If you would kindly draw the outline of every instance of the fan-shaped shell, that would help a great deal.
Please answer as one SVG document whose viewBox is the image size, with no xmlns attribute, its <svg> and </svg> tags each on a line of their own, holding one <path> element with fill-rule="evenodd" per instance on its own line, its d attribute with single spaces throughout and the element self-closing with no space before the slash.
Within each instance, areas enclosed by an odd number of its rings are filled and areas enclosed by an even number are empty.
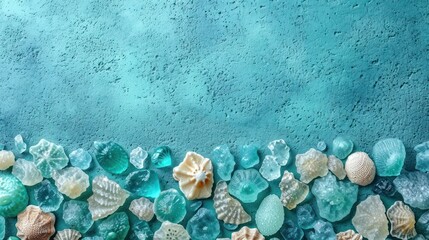
<svg viewBox="0 0 429 240">
<path fill-rule="evenodd" d="M 173 178 L 179 182 L 179 186 L 181 190 L 184 194 L 188 200 L 201 199 L 210 197 L 212 189 L 213 183 L 213 170 L 212 163 L 209 158 L 205 158 L 199 154 L 194 152 L 188 152 L 181 164 L 173 169 Z"/>
<path fill-rule="evenodd" d="M 279 186 L 281 190 L 281 200 L 282 204 L 290 210 L 294 209 L 294 208 L 306 198 L 309 192 L 309 188 L 306 184 L 299 181 L 294 178 L 293 174 L 289 172 L 286 170 L 284 173 L 280 183 Z"/>
<path fill-rule="evenodd" d="M 95 141 L 93 145 L 95 149 L 95 157 L 98 162 L 102 168 L 111 173 L 116 174 L 120 174 L 127 170 L 129 163 L 129 157 L 127 152 L 118 144 L 111 141 L 103 142 Z"/>
<path fill-rule="evenodd" d="M 54 240 L 79 240 L 82 236 L 78 231 L 71 229 L 64 229 L 66 230 L 58 231 L 55 237 L 54 236 Z"/>
<path fill-rule="evenodd" d="M 346 230 L 348 231 L 337 233 L 336 235 L 336 239 L 339 240 L 361 240 L 363 239 L 362 235 L 361 235 L 357 233 L 352 230 Z"/>
<path fill-rule="evenodd" d="M 84 172 L 80 169 L 75 167 L 70 167 L 60 170 L 54 172 L 52 176 L 59 191 L 72 199 L 79 197 L 89 186 L 89 176 Z"/>
<path fill-rule="evenodd" d="M 250 215 L 246 213 L 239 201 L 231 197 L 228 192 L 227 185 L 226 181 L 218 181 L 214 194 L 214 206 L 218 219 L 224 221 L 224 223 L 237 225 L 245 223 L 251 221 Z"/>
<path fill-rule="evenodd" d="M 311 182 L 314 178 L 326 176 L 328 172 L 328 165 L 327 167 L 328 160 L 327 156 L 321 152 L 312 148 L 303 154 L 297 154 L 295 163 L 297 168 L 297 172 L 301 175 L 300 180 L 305 183 Z"/>
<path fill-rule="evenodd" d="M 93 179 L 92 186 L 93 195 L 88 199 L 89 209 L 92 215 L 93 220 L 101 219 L 113 213 L 120 207 L 125 203 L 125 201 L 129 196 L 129 192 L 124 190 L 115 182 L 110 180 L 104 176 L 98 176 Z"/>
<path fill-rule="evenodd" d="M 0 174 L 0 216 L 9 217 L 14 217 L 23 210 L 24 210 L 28 203 L 29 198 L 26 190 L 22 183 L 14 176 L 7 172 L 1 171 Z"/>
<path fill-rule="evenodd" d="M 141 220 L 146 221 L 150 221 L 153 217 L 154 215 L 153 204 L 149 199 L 142 197 L 143 198 L 136 199 L 132 201 L 130 205 L 129 210 Z"/>
<path fill-rule="evenodd" d="M 415 228 L 415 222 L 416 224 L 415 216 L 413 212 L 410 207 L 406 205 L 401 201 L 396 201 L 387 211 L 387 217 L 391 223 L 391 227 L 390 232 L 392 236 L 402 239 L 408 239 L 412 238 L 417 235 Z"/>
<path fill-rule="evenodd" d="M 244 226 L 237 232 L 232 233 L 232 240 L 265 240 L 265 237 L 255 228 L 249 228 L 246 226 Z"/>
<path fill-rule="evenodd" d="M 0 153 L 0 170 L 5 170 L 12 166 L 14 164 L 15 160 L 15 156 L 12 151 L 1 150 Z"/>
<path fill-rule="evenodd" d="M 183 240 L 187 240 L 191 239 L 190 236 L 186 230 L 182 225 L 169 222 L 170 221 L 164 221 L 159 229 L 155 232 L 154 236 L 154 240 L 176 240 L 178 239 Z"/>
<path fill-rule="evenodd" d="M 374 179 L 376 171 L 374 163 L 371 159 L 366 153 L 362 152 L 356 152 L 348 156 L 345 166 L 345 170 L 350 181 L 357 184 L 362 186 L 366 186 L 370 184 Z"/>
<path fill-rule="evenodd" d="M 20 239 L 27 240 L 48 240 L 55 232 L 55 216 L 51 213 L 45 213 L 38 207 L 33 205 L 29 205 L 25 210 L 18 215 L 17 220 L 16 226 L 17 230 L 17 235 Z"/>
<path fill-rule="evenodd" d="M 406 155 L 405 147 L 400 139 L 392 138 L 386 138 L 388 139 L 383 139 L 379 141 L 375 144 L 373 148 L 372 155 L 375 165 L 377 169 L 377 175 L 382 176 L 398 176 L 400 173 L 404 164 Z"/>
</svg>

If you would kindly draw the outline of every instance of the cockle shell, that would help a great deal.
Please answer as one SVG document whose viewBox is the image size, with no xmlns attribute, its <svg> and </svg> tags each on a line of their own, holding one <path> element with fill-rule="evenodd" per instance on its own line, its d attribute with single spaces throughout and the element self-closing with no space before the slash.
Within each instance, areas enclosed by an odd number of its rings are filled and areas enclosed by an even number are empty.
<svg viewBox="0 0 429 240">
<path fill-rule="evenodd" d="M 373 182 L 375 175 L 376 171 L 374 163 L 371 159 L 366 153 L 362 152 L 356 152 L 350 155 L 349 155 L 345 164 L 345 170 L 350 181 L 354 183 L 362 186 L 366 186 Z"/>
<path fill-rule="evenodd" d="M 327 175 L 328 171 L 328 165 L 327 167 L 328 160 L 327 156 L 321 152 L 312 148 L 303 154 L 297 154 L 295 163 L 297 168 L 297 172 L 301 175 L 300 180 L 305 183 L 310 183 L 313 179 Z"/>
<path fill-rule="evenodd" d="M 79 197 L 89 186 L 89 176 L 84 172 L 80 169 L 75 167 L 69 167 L 64 169 L 55 171 L 53 172 L 52 176 L 59 191 L 72 199 Z"/>
<path fill-rule="evenodd" d="M 417 235 L 415 228 L 415 222 L 416 224 L 415 216 L 413 212 L 410 207 L 406 205 L 401 201 L 396 201 L 387 211 L 387 216 L 391 224 L 390 233 L 391 235 L 400 239 L 410 239 Z"/>
<path fill-rule="evenodd" d="M 213 170 L 212 163 L 209 158 L 205 158 L 199 154 L 194 152 L 187 152 L 187 153 L 183 161 L 178 166 L 173 169 L 173 178 L 177 181 L 179 181 L 179 186 L 185 197 L 189 200 L 209 198 L 211 194 L 213 183 Z"/>
<path fill-rule="evenodd" d="M 309 192 L 309 188 L 306 184 L 299 181 L 295 179 L 293 174 L 285 170 L 279 186 L 281 190 L 281 200 L 282 204 L 290 210 L 294 209 L 298 204 L 305 200 Z"/>
<path fill-rule="evenodd" d="M 55 216 L 51 213 L 45 213 L 38 207 L 33 205 L 29 205 L 25 210 L 18 215 L 17 220 L 16 226 L 17 230 L 17 235 L 20 239 L 25 240 L 48 240 L 55 232 Z"/>
<path fill-rule="evenodd" d="M 237 225 L 245 223 L 251 221 L 250 215 L 246 213 L 239 201 L 230 196 L 229 192 L 228 194 L 227 183 L 224 181 L 219 181 L 216 187 L 213 200 L 214 202 L 214 206 L 218 219 L 224 221 L 224 223 Z"/>
<path fill-rule="evenodd" d="M 12 166 L 14 164 L 15 160 L 15 156 L 12 151 L 1 150 L 0 153 L 0 170 L 5 170 Z"/>
<path fill-rule="evenodd" d="M 237 232 L 232 233 L 232 235 L 231 239 L 234 240 L 265 240 L 265 237 L 259 232 L 257 228 L 249 228 L 246 226 L 244 226 Z"/>
<path fill-rule="evenodd" d="M 182 225 L 169 222 L 170 221 L 164 221 L 159 229 L 155 232 L 154 236 L 154 240 L 179 240 L 177 239 L 183 240 L 187 240 L 191 239 L 190 236 L 186 230 Z"/>
<path fill-rule="evenodd" d="M 362 235 L 359 234 L 352 230 L 346 230 L 348 231 L 337 233 L 336 235 L 336 239 L 339 240 L 361 240 L 363 239 Z"/>
<path fill-rule="evenodd" d="M 78 231 L 71 229 L 64 229 L 66 230 L 58 231 L 55 237 L 54 236 L 54 240 L 79 240 L 82 236 Z"/>
<path fill-rule="evenodd" d="M 129 210 L 141 220 L 144 221 L 150 221 L 153 217 L 154 215 L 153 204 L 149 199 L 142 197 L 143 198 L 136 199 L 132 201 L 130 205 Z"/>
<path fill-rule="evenodd" d="M 346 171 L 345 171 L 343 162 L 339 159 L 333 155 L 330 155 L 328 158 L 328 168 L 339 180 L 343 180 L 346 176 Z"/>
</svg>

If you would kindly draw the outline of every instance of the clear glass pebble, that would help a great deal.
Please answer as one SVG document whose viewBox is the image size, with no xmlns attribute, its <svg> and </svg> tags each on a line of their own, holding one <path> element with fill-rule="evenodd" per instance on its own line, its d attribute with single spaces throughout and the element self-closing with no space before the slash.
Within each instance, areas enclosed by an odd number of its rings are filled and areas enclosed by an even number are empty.
<svg viewBox="0 0 429 240">
<path fill-rule="evenodd" d="M 322 152 L 323 152 L 327 150 L 327 145 L 325 141 L 319 141 L 317 144 L 316 149 Z"/>
<path fill-rule="evenodd" d="M 283 166 L 287 165 L 288 162 L 290 157 L 290 149 L 289 147 L 283 139 L 281 139 L 272 141 L 268 144 L 268 148 L 271 152 L 271 154 L 274 158 L 278 165 Z"/>
<path fill-rule="evenodd" d="M 240 165 L 244 168 L 250 168 L 255 166 L 259 164 L 259 160 L 258 149 L 256 145 L 250 144 L 252 145 L 245 145 L 241 146 L 239 150 L 241 158 L 240 161 Z"/>
<path fill-rule="evenodd" d="M 21 134 L 18 134 L 20 135 L 15 136 L 14 140 L 15 144 L 15 149 L 16 149 L 18 153 L 22 154 L 23 153 L 27 150 L 27 144 L 25 143 Z"/>
<path fill-rule="evenodd" d="M 14 164 L 12 170 L 12 174 L 16 177 L 26 186 L 33 186 L 38 183 L 40 183 L 43 179 L 41 172 L 39 170 L 34 163 L 35 162 L 25 160 L 23 159 L 18 159 Z"/>
<path fill-rule="evenodd" d="M 45 212 L 53 212 L 59 209 L 60 206 L 64 199 L 63 195 L 58 191 L 55 185 L 51 184 L 49 180 L 43 180 L 37 187 L 34 192 L 34 197 L 39 207 Z"/>
<path fill-rule="evenodd" d="M 127 214 L 123 212 L 117 212 L 108 217 L 104 220 L 102 220 L 98 227 L 98 235 L 102 236 L 105 240 L 122 240 L 126 239 L 126 237 L 130 228 L 129 221 Z"/>
<path fill-rule="evenodd" d="M 83 170 L 87 170 L 91 165 L 92 160 L 92 156 L 89 153 L 89 152 L 81 148 L 80 148 L 73 151 L 69 154 L 70 163 L 74 166 L 79 168 Z"/>
<path fill-rule="evenodd" d="M 234 169 L 235 163 L 233 155 L 231 154 L 229 149 L 227 145 L 222 145 L 218 146 L 212 151 L 211 155 L 211 159 L 215 167 L 215 171 L 219 177 L 223 180 L 228 181 L 231 179 L 231 175 Z"/>
<path fill-rule="evenodd" d="M 84 201 L 72 200 L 64 202 L 63 207 L 63 219 L 66 224 L 71 228 L 76 230 L 82 233 L 86 233 L 90 229 L 94 222 L 91 214 L 88 207 L 88 203 Z"/>
<path fill-rule="evenodd" d="M 154 198 L 158 197 L 161 191 L 160 186 L 158 175 L 154 171 L 150 170 L 139 170 L 131 173 L 126 177 L 125 189 L 141 197 Z"/>
<path fill-rule="evenodd" d="M 137 147 L 130 152 L 130 162 L 135 168 L 139 169 L 148 168 L 148 152 L 144 150 L 140 147 Z"/>
<path fill-rule="evenodd" d="M 187 231 L 191 237 L 192 240 L 200 240 L 215 239 L 220 233 L 220 227 L 219 222 L 214 211 L 204 208 L 200 208 L 192 218 L 188 222 L 186 228 Z"/>
<path fill-rule="evenodd" d="M 281 167 L 276 160 L 276 158 L 275 157 L 271 155 L 267 155 L 262 162 L 262 164 L 259 170 L 259 171 L 264 178 L 269 181 L 272 181 L 279 178 L 281 175 Z"/>
<path fill-rule="evenodd" d="M 156 148 L 153 153 L 151 159 L 151 163 L 157 168 L 159 168 L 170 167 L 172 163 L 171 153 L 171 149 L 167 146 L 161 146 L 157 148 Z"/>
</svg>

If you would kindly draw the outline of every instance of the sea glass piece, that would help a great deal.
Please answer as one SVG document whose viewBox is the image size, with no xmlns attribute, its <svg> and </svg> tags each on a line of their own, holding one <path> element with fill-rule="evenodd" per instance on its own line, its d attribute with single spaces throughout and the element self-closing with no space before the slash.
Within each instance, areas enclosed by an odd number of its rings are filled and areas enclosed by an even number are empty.
<svg viewBox="0 0 429 240">
<path fill-rule="evenodd" d="M 12 170 L 12 174 L 16 177 L 26 186 L 33 186 L 38 183 L 40 183 L 43 179 L 41 172 L 39 170 L 34 163 L 35 162 L 25 160 L 23 159 L 18 159 L 13 166 Z"/>
<path fill-rule="evenodd" d="M 261 233 L 265 236 L 270 236 L 278 232 L 283 225 L 284 217 L 284 209 L 280 199 L 276 195 L 272 194 L 264 198 L 261 203 L 257 211 L 255 216 L 255 220 L 257 227 Z"/>
<path fill-rule="evenodd" d="M 331 222 L 339 221 L 345 217 L 349 214 L 354 204 L 357 200 L 358 190 L 358 186 L 349 182 L 341 181 L 337 181 L 336 177 L 329 173 L 327 176 L 315 180 L 315 181 L 312 187 L 311 191 L 316 198 L 317 205 L 319 209 L 319 213 L 321 217 L 326 219 Z"/>
<path fill-rule="evenodd" d="M 414 147 L 414 151 L 416 152 L 416 169 L 421 171 L 424 172 L 429 172 L 429 141 L 422 143 Z"/>
<path fill-rule="evenodd" d="M 92 156 L 89 153 L 89 152 L 81 148 L 80 148 L 73 151 L 69 154 L 70 163 L 74 166 L 79 168 L 83 170 L 87 170 L 91 165 L 92 160 Z"/>
<path fill-rule="evenodd" d="M 234 158 L 229 149 L 227 145 L 224 145 L 226 144 L 215 147 L 211 154 L 211 158 L 213 163 L 215 167 L 215 170 L 218 175 L 222 180 L 229 181 L 231 178 L 231 173 L 233 172 L 235 164 Z"/>
<path fill-rule="evenodd" d="M 249 169 L 245 170 L 236 170 L 233 175 L 230 182 L 228 189 L 230 194 L 236 197 L 241 201 L 245 203 L 250 203 L 256 201 L 259 193 L 268 188 L 269 184 L 264 178 L 262 178 L 258 171 L 254 169 Z"/>
<path fill-rule="evenodd" d="M 148 170 L 142 169 L 144 170 L 138 170 L 131 173 L 127 176 L 126 181 L 125 188 L 129 191 L 141 197 L 154 198 L 158 197 L 161 191 L 160 186 L 158 175 L 152 170 Z"/>
<path fill-rule="evenodd" d="M 373 182 L 375 176 L 376 170 L 374 163 L 370 157 L 364 152 L 356 152 L 350 155 L 349 155 L 345 164 L 345 170 L 350 181 L 361 186 L 366 186 Z"/>
<path fill-rule="evenodd" d="M 224 181 L 218 181 L 214 194 L 213 200 L 214 202 L 214 208 L 216 212 L 218 219 L 223 221 L 228 224 L 239 225 L 251 221 L 251 218 L 249 214 L 245 212 L 240 202 L 229 195 L 227 187 L 227 183 Z"/>
<path fill-rule="evenodd" d="M 317 218 L 316 214 L 310 204 L 305 204 L 301 206 L 298 206 L 297 209 L 297 218 L 298 224 L 301 228 L 306 230 L 309 229 L 313 228 L 317 220 Z"/>
<path fill-rule="evenodd" d="M 338 136 L 340 137 L 336 137 L 333 141 L 333 146 L 332 150 L 334 155 L 340 159 L 345 159 L 352 151 L 354 146 L 353 142 L 349 139 L 344 137 Z"/>
<path fill-rule="evenodd" d="M 73 200 L 64 202 L 63 208 L 63 219 L 66 224 L 72 229 L 74 229 L 82 233 L 86 233 L 90 229 L 94 222 L 92 218 L 91 212 L 89 210 L 88 203 L 83 201 Z"/>
<path fill-rule="evenodd" d="M 250 228 L 246 226 L 243 226 L 239 231 L 232 233 L 232 237 L 231 240 L 265 240 L 265 237 L 259 232 L 257 228 Z"/>
<path fill-rule="evenodd" d="M 135 167 L 138 169 L 140 169 L 147 168 L 148 166 L 148 161 L 147 163 L 148 157 L 148 152 L 144 150 L 140 147 L 137 147 L 130 152 L 130 163 Z"/>
<path fill-rule="evenodd" d="M 407 240 L 412 238 L 417 235 L 415 228 L 415 224 L 416 222 L 414 213 L 409 206 L 405 205 L 402 201 L 396 201 L 387 211 L 387 216 L 391 224 L 390 232 L 391 236 L 401 239 Z"/>
<path fill-rule="evenodd" d="M 45 179 L 45 180 L 41 182 L 35 190 L 34 193 L 34 197 L 39 207 L 45 212 L 53 212 L 59 209 L 60 206 L 64 199 L 63 195 L 57 190 L 56 186 L 52 184 L 49 180 Z"/>
<path fill-rule="evenodd" d="M 336 235 L 333 228 L 332 224 L 328 222 L 322 221 L 324 220 L 317 220 L 315 224 L 314 225 L 314 231 L 310 232 L 308 235 L 308 239 L 311 240 L 336 240 Z"/>
<path fill-rule="evenodd" d="M 154 205 L 154 212 L 158 220 L 162 222 L 167 221 L 174 223 L 178 223 L 182 221 L 186 214 L 186 201 L 184 197 L 175 189 L 172 188 L 161 192 L 155 200 Z"/>
<path fill-rule="evenodd" d="M 58 231 L 55 237 L 54 236 L 54 240 L 80 240 L 82 236 L 78 231 L 71 229 L 63 229 L 65 230 Z"/>
<path fill-rule="evenodd" d="M 298 204 L 305 200 L 309 192 L 309 188 L 306 184 L 299 181 L 294 178 L 293 174 L 289 172 L 286 170 L 283 175 L 283 176 L 279 185 L 281 192 L 281 200 L 283 205 L 290 210 L 294 209 Z"/>
<path fill-rule="evenodd" d="M 385 212 L 386 210 L 381 200 L 379 195 L 372 195 L 357 205 L 355 215 L 352 219 L 352 223 L 356 230 L 364 237 L 370 240 L 385 240 L 389 234 L 388 227 L 388 221 Z"/>
<path fill-rule="evenodd" d="M 215 214 L 213 211 L 206 208 L 200 208 L 192 218 L 188 222 L 186 228 L 187 231 L 191 237 L 192 240 L 200 240 L 215 239 L 220 233 L 220 226 Z"/>
<path fill-rule="evenodd" d="M 55 215 L 51 213 L 44 213 L 38 206 L 28 205 L 17 217 L 17 221 L 16 225 L 17 231 L 17 237 L 24 240 L 49 240 L 51 236 L 55 234 Z"/>
<path fill-rule="evenodd" d="M 5 144 L 1 143 L 0 144 L 0 151 L 5 149 Z"/>
<path fill-rule="evenodd" d="M 149 199 L 142 197 L 143 198 L 136 199 L 132 201 L 130 205 L 129 210 L 141 220 L 144 221 L 149 221 L 153 218 L 154 214 L 153 208 L 153 204 Z"/>
<path fill-rule="evenodd" d="M 182 225 L 174 223 L 172 223 L 168 221 L 164 221 L 159 229 L 155 232 L 154 236 L 154 240 L 190 240 L 191 238 L 187 231 L 186 230 Z"/>
<path fill-rule="evenodd" d="M 421 215 L 416 224 L 416 228 L 417 232 L 421 234 L 425 237 L 429 239 L 429 211 L 426 211 Z"/>
<path fill-rule="evenodd" d="M 284 240 L 300 240 L 303 238 L 304 234 L 303 230 L 299 227 L 292 221 L 290 220 L 286 220 L 288 221 L 285 221 L 280 231 L 281 234 Z"/>
<path fill-rule="evenodd" d="M 283 166 L 287 165 L 288 161 L 290 157 L 290 149 L 289 147 L 283 139 L 278 139 L 280 140 L 275 140 L 271 141 L 268 145 L 268 149 L 271 151 L 271 155 L 274 156 L 275 161 L 279 164 L 277 165 Z"/>
<path fill-rule="evenodd" d="M 104 238 L 106 240 L 124 240 L 126 237 L 130 228 L 129 221 L 127 214 L 123 212 L 117 212 L 106 218 L 106 219 L 102 220 L 98 227 L 98 234 Z"/>
<path fill-rule="evenodd" d="M 93 179 L 92 183 L 92 187 L 93 195 L 88 198 L 89 209 L 92 215 L 93 221 L 104 218 L 110 215 L 116 211 L 120 207 L 124 204 L 126 200 L 129 196 L 129 192 L 126 191 L 121 188 L 120 185 L 104 176 L 98 176 Z"/>
<path fill-rule="evenodd" d="M 346 176 L 346 173 L 343 162 L 339 159 L 333 155 L 330 155 L 328 158 L 328 168 L 339 180 L 343 180 Z"/>
<path fill-rule="evenodd" d="M 5 218 L 1 216 L 0 217 L 0 239 L 4 239 L 5 235 Z"/>
<path fill-rule="evenodd" d="M 25 143 L 21 134 L 18 134 L 18 135 L 14 137 L 15 149 L 16 149 L 18 153 L 22 154 L 23 153 L 27 150 L 27 144 Z"/>
<path fill-rule="evenodd" d="M 202 206 L 203 202 L 201 201 L 194 201 L 196 202 L 192 202 L 189 207 L 192 212 L 195 212 Z"/>
<path fill-rule="evenodd" d="M 400 173 L 404 164 L 406 154 L 404 145 L 401 140 L 394 138 L 389 138 L 378 141 L 374 146 L 372 153 L 373 158 L 377 171 L 377 175 L 382 176 L 398 176 Z"/>
<path fill-rule="evenodd" d="M 250 168 L 255 166 L 260 163 L 259 162 L 258 149 L 256 145 L 251 144 L 249 145 L 245 145 L 241 146 L 239 150 L 241 158 L 240 159 L 240 165 L 244 168 Z"/>
<path fill-rule="evenodd" d="M 23 184 L 14 176 L 8 172 L 0 171 L 0 216 L 7 217 L 15 217 L 20 212 L 25 209 L 27 205 L 29 200 L 27 192 Z"/>
<path fill-rule="evenodd" d="M 12 151 L 1 150 L 0 153 L 0 170 L 5 170 L 14 165 L 15 161 L 15 156 Z"/>
<path fill-rule="evenodd" d="M 373 192 L 379 194 L 379 195 L 383 195 L 391 197 L 395 195 L 396 191 L 395 187 L 392 181 L 386 178 L 382 178 L 377 181 L 372 188 Z"/>
<path fill-rule="evenodd" d="M 153 239 L 154 234 L 150 228 L 148 223 L 143 221 L 141 221 L 138 223 L 133 225 L 132 229 L 132 233 L 130 237 L 131 240 L 149 240 Z"/>
<path fill-rule="evenodd" d="M 276 158 L 275 157 L 271 155 L 266 155 L 268 156 L 265 156 L 259 171 L 264 178 L 269 181 L 272 181 L 279 178 L 281 174 L 281 167 L 276 160 Z"/>
<path fill-rule="evenodd" d="M 126 171 L 128 167 L 129 163 L 129 158 L 127 152 L 118 144 L 111 141 L 101 142 L 95 141 L 93 145 L 95 149 L 95 157 L 98 162 L 102 168 L 109 172 L 113 174 L 120 174 Z"/>
<path fill-rule="evenodd" d="M 413 239 L 414 240 L 426 240 L 428 239 L 421 234 L 417 234 Z"/>
<path fill-rule="evenodd" d="M 226 223 L 224 223 L 223 226 L 224 228 L 230 231 L 233 231 L 237 229 L 238 227 L 238 225 Z"/>
<path fill-rule="evenodd" d="M 325 141 L 319 141 L 317 144 L 316 149 L 322 152 L 323 152 L 327 150 L 327 145 Z"/>
<path fill-rule="evenodd" d="M 412 172 L 407 172 L 400 175 L 393 181 L 397 191 L 403 196 L 404 202 L 408 204 L 412 207 L 423 209 L 429 209 L 429 173 L 425 173 L 418 171 Z"/>
<path fill-rule="evenodd" d="M 321 152 L 312 148 L 303 154 L 297 154 L 295 163 L 297 168 L 297 172 L 301 175 L 300 180 L 305 183 L 309 183 L 314 179 L 318 177 L 324 177 L 328 172 L 328 159 L 326 155 Z"/>
<path fill-rule="evenodd" d="M 69 160 L 67 156 L 64 151 L 63 147 L 50 142 L 42 138 L 37 145 L 30 147 L 29 151 L 33 158 L 34 162 L 39 170 L 41 171 L 43 177 L 50 178 L 53 170 L 59 170 L 67 166 Z"/>
<path fill-rule="evenodd" d="M 346 230 L 348 231 L 341 232 L 336 234 L 337 240 L 363 240 L 363 239 L 362 235 L 359 234 L 352 230 Z"/>
<path fill-rule="evenodd" d="M 152 153 L 151 161 L 153 165 L 157 168 L 159 168 L 170 167 L 172 163 L 171 153 L 171 149 L 167 146 L 160 146 L 155 149 L 153 155 Z"/>
<path fill-rule="evenodd" d="M 76 167 L 69 167 L 61 170 L 57 170 L 53 172 L 52 176 L 55 181 L 55 184 L 60 192 L 72 199 L 79 197 L 89 186 L 89 176 L 84 172 L 80 169 Z"/>
</svg>

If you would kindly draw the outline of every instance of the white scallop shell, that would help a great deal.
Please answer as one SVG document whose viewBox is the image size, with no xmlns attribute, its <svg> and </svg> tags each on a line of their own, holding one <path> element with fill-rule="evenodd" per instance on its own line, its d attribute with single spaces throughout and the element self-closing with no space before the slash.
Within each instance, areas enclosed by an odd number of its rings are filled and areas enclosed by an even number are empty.
<svg viewBox="0 0 429 240">
<path fill-rule="evenodd" d="M 54 239 L 55 240 L 79 240 L 82 236 L 78 231 L 71 229 L 64 229 L 66 230 L 58 231 Z"/>
<path fill-rule="evenodd" d="M 401 201 L 396 201 L 387 211 L 387 216 L 391 223 L 390 234 L 395 237 L 401 239 L 411 239 L 417 235 L 415 228 L 415 222 L 416 224 L 415 216 L 413 212 L 410 207 L 406 205 Z"/>
<path fill-rule="evenodd" d="M 355 152 L 348 156 L 345 166 L 345 170 L 350 181 L 357 184 L 362 186 L 366 186 L 373 182 L 375 176 L 376 170 L 374 163 L 371 159 L 366 153 L 362 152 Z"/>
<path fill-rule="evenodd" d="M 337 233 L 336 235 L 336 239 L 339 240 L 363 240 L 363 239 L 362 235 L 359 234 L 352 230 L 346 230 L 348 231 Z"/>
<path fill-rule="evenodd" d="M 141 220 L 144 221 L 150 221 L 153 217 L 154 215 L 153 204 L 149 199 L 142 197 L 143 198 L 136 199 L 132 201 L 130 205 L 129 210 Z"/>
<path fill-rule="evenodd" d="M 214 207 L 217 214 L 217 219 L 224 221 L 224 223 L 237 225 L 245 223 L 251 221 L 250 215 L 246 213 L 239 201 L 230 196 L 229 192 L 228 194 L 227 183 L 224 181 L 218 181 L 214 194 Z"/>
<path fill-rule="evenodd" d="M 328 160 L 327 156 L 321 152 L 312 148 L 303 154 L 297 154 L 295 163 L 297 168 L 297 172 L 301 175 L 300 180 L 305 183 L 309 183 L 314 179 L 318 177 L 322 177 L 328 174 L 328 165 L 327 167 Z"/>
<path fill-rule="evenodd" d="M 12 151 L 1 150 L 0 153 L 0 170 L 5 170 L 12 166 L 14 164 L 15 160 L 15 156 Z"/>
<path fill-rule="evenodd" d="M 54 170 L 52 176 L 59 191 L 67 196 L 72 199 L 79 197 L 89 186 L 89 176 L 84 172 L 80 169 L 76 167 L 70 167 L 59 170 Z"/>
<path fill-rule="evenodd" d="M 155 232 L 154 236 L 154 240 L 179 240 L 177 239 L 184 240 L 191 240 L 190 236 L 186 230 L 182 225 L 169 222 L 170 221 L 164 221 L 159 229 Z"/>
<path fill-rule="evenodd" d="M 293 174 L 285 170 L 279 186 L 281 190 L 281 200 L 282 204 L 290 210 L 294 209 L 298 204 L 305 200 L 309 192 L 309 188 L 306 184 L 299 181 L 295 179 Z"/>
</svg>

